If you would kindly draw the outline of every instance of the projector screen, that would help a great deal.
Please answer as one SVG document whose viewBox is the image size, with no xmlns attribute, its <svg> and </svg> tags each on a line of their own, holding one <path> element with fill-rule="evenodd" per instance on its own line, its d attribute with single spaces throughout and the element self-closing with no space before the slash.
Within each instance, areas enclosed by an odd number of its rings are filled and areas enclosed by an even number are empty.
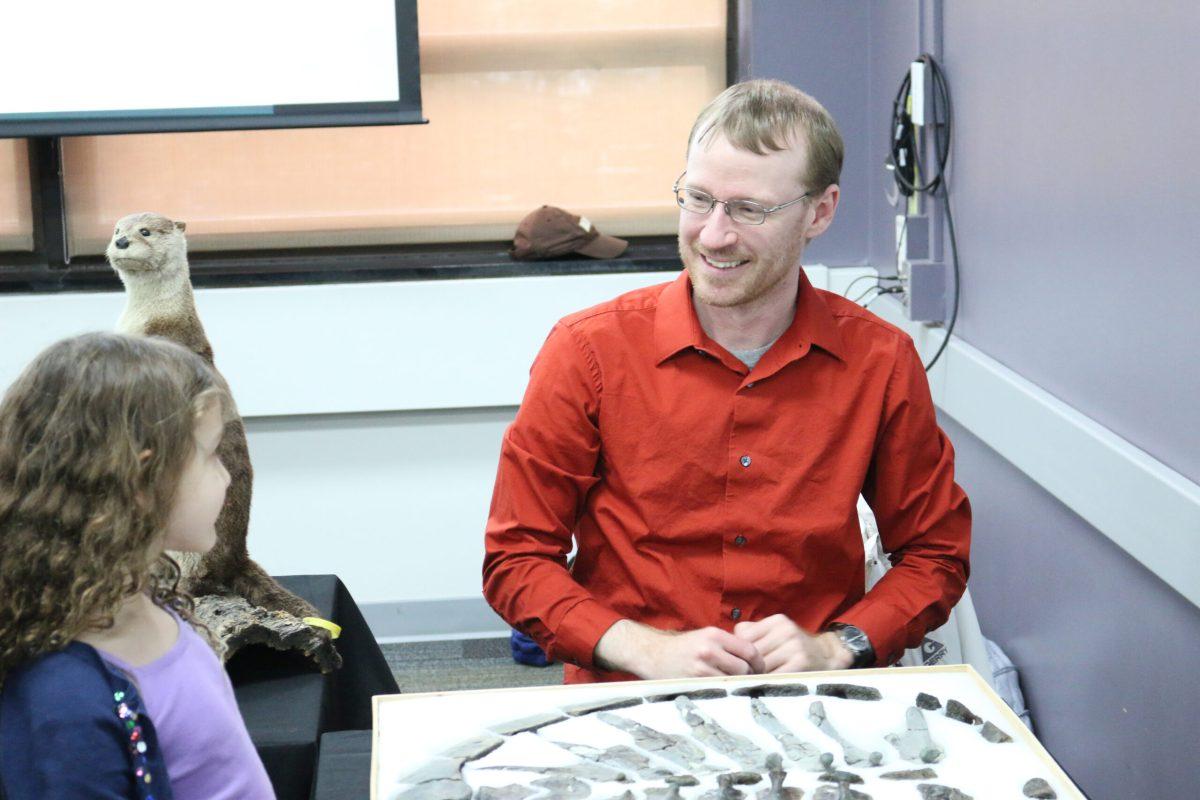
<svg viewBox="0 0 1200 800">
<path fill-rule="evenodd" d="M 119 133 L 422 123 L 415 0 L 192 0 L 104 0 L 38 0 L 0 3 L 0 30 L 6 31 L 0 61 L 0 137 L 55 136 Z"/>
</svg>

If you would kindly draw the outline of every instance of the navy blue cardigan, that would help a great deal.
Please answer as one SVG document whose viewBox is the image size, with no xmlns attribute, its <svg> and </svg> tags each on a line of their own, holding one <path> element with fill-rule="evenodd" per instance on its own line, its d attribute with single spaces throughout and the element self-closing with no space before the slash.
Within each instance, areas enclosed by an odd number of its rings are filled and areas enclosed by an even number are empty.
<svg viewBox="0 0 1200 800">
<path fill-rule="evenodd" d="M 63 650 L 46 655 L 7 674 L 0 697 L 0 783 L 9 800 L 29 800 L 85 798 L 101 800 L 173 800 L 168 777 L 154 729 L 136 689 L 127 676 L 105 663 L 93 647 L 74 641 Z"/>
</svg>

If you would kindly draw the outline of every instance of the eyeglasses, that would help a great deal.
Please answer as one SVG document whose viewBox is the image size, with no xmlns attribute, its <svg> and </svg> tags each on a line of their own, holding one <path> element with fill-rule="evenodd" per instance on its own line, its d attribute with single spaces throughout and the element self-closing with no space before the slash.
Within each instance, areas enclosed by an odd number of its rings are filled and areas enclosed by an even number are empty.
<svg viewBox="0 0 1200 800">
<path fill-rule="evenodd" d="M 769 208 L 748 200 L 719 200 L 705 192 L 692 188 L 679 186 L 686 172 L 678 177 L 672 188 L 680 208 L 691 213 L 703 215 L 710 213 L 718 202 L 722 204 L 726 213 L 734 222 L 750 225 L 760 225 L 765 222 L 768 214 L 781 210 L 801 201 L 810 195 L 810 191 L 791 201 Z"/>
</svg>

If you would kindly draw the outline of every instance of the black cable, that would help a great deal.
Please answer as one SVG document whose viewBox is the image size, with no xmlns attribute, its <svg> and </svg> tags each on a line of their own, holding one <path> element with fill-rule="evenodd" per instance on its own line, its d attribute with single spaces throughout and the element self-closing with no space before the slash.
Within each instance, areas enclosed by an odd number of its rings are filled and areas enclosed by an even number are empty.
<svg viewBox="0 0 1200 800">
<path fill-rule="evenodd" d="M 893 102 L 892 125 L 892 142 L 890 155 L 893 177 L 905 195 L 927 192 L 934 195 L 943 185 L 950 149 L 952 111 L 950 97 L 944 74 L 935 59 L 930 54 L 922 54 L 917 60 L 925 63 L 930 73 L 933 90 L 929 95 L 929 120 L 924 127 L 933 130 L 937 169 L 936 173 L 924 183 L 908 179 L 901 167 L 903 143 L 906 138 L 897 132 L 912 125 L 906 108 L 907 98 L 911 88 L 911 73 L 907 71 Z M 924 176 L 919 148 L 913 146 L 910 155 L 914 163 L 915 175 Z"/>
<path fill-rule="evenodd" d="M 883 288 L 877 284 L 867 288 L 867 289 L 851 301 L 857 304 L 861 303 L 864 298 L 873 291 L 883 292 Z"/>
<path fill-rule="evenodd" d="M 844 291 L 842 296 L 849 299 L 849 292 L 854 285 L 864 280 L 875 280 L 879 281 L 890 280 L 900 280 L 898 275 L 885 276 L 867 275 L 863 275 L 853 280 L 849 283 Z"/>
<path fill-rule="evenodd" d="M 949 190 L 946 169 L 950 154 L 952 126 L 952 108 L 949 88 L 944 74 L 938 62 L 930 54 L 922 54 L 917 60 L 925 64 L 929 72 L 932 91 L 928 93 L 929 111 L 926 129 L 932 129 L 936 166 L 936 171 L 926 180 L 918 146 L 913 142 L 910 155 L 913 163 L 914 180 L 910 180 L 900 167 L 904 143 L 910 138 L 902 134 L 904 126 L 913 129 L 906 107 L 911 87 L 911 70 L 906 72 L 893 103 L 891 160 L 893 176 L 903 195 L 925 194 L 942 200 L 952 252 L 954 284 L 951 315 L 944 338 L 935 355 L 924 368 L 928 373 L 946 349 L 956 324 L 959 309 L 961 278 L 956 237 L 950 205 Z"/>
<path fill-rule="evenodd" d="M 899 256 L 901 244 L 907 229 L 908 220 L 908 216 L 905 215 L 900 231 L 897 237 L 897 244 L 894 259 L 894 263 L 897 274 L 889 276 L 877 276 L 867 275 L 856 278 L 848 284 L 843 293 L 843 297 L 849 298 L 849 294 L 854 285 L 864 280 L 876 279 L 876 287 L 881 288 L 881 282 L 887 280 L 901 280 L 898 274 L 899 270 Z M 865 294 L 854 301 L 859 302 Z"/>
<path fill-rule="evenodd" d="M 885 289 L 881 289 L 877 295 L 869 300 L 862 308 L 866 309 L 880 297 L 886 294 L 892 294 L 899 293 L 903 291 L 900 287 L 893 287 Z"/>
<path fill-rule="evenodd" d="M 950 208 L 948 193 L 944 192 L 941 196 L 946 217 L 952 252 L 953 262 L 954 289 L 951 318 L 944 338 L 939 348 L 932 359 L 925 367 L 926 373 L 931 369 L 946 348 L 949 342 L 956 323 L 959 308 L 960 282 L 959 262 L 956 238 L 952 215 Z"/>
</svg>

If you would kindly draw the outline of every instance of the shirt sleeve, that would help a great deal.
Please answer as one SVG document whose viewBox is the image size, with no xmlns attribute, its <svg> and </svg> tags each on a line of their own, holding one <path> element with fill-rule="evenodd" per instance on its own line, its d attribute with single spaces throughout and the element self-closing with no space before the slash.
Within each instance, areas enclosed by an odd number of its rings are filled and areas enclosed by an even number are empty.
<svg viewBox="0 0 1200 800">
<path fill-rule="evenodd" d="M 551 332 L 532 367 L 528 387 L 515 420 L 505 433 L 486 533 L 483 583 L 486 600 L 509 624 L 531 636 L 552 658 L 590 668 L 596 642 L 621 617 L 573 580 L 566 566 L 574 531 L 591 489 L 599 480 L 596 473 L 600 448 L 599 413 L 602 383 L 594 356 L 579 334 L 560 322 Z"/>
<path fill-rule="evenodd" d="M 943 625 L 965 589 L 969 571 L 971 516 L 969 501 L 954 479 L 954 450 L 944 432 L 939 428 L 924 368 L 910 339 L 903 339 L 885 396 L 883 414 L 872 463 L 862 492 L 877 518 L 882 543 L 893 568 L 858 602 L 833 621 L 851 624 L 865 631 L 875 650 L 878 666 L 897 662 L 905 649 L 919 644 L 926 632 Z"/>
<path fill-rule="evenodd" d="M 108 800 L 125 799 L 136 800 L 137 796 L 133 787 L 129 759 L 116 736 L 100 729 L 100 721 L 90 720 L 85 724 L 77 723 L 68 728 L 59 722 L 37 726 L 43 746 L 37 748 L 31 769 L 38 773 L 39 783 L 45 790 L 45 796 L 70 800 Z"/>
<path fill-rule="evenodd" d="M 27 766 L 30 780 L 22 782 L 39 787 L 39 796 L 76 800 L 136 800 L 137 794 L 133 784 L 131 763 L 115 712 L 104 716 L 92 709 L 90 702 L 70 706 L 61 702 L 42 705 L 42 713 L 32 727 L 33 746 L 29 749 L 32 756 Z"/>
</svg>

